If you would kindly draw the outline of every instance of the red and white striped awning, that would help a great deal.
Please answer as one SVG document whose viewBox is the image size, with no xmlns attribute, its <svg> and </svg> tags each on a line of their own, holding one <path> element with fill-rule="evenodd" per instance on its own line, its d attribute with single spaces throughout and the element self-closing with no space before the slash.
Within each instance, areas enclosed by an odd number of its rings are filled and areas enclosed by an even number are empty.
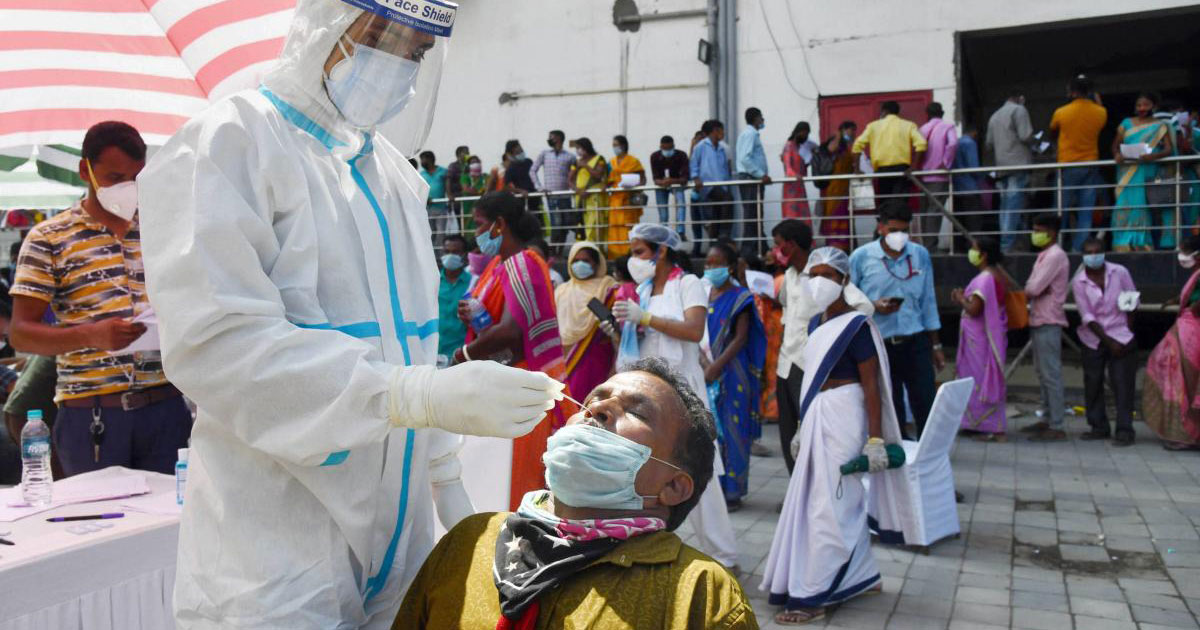
<svg viewBox="0 0 1200 630">
<path fill-rule="evenodd" d="M 160 145 L 186 121 L 214 101 L 234 91 L 255 86 L 268 65 L 279 55 L 296 0 L 0 0 L 0 148 L 54 144 L 78 146 L 87 127 L 104 120 L 124 120 L 139 129 L 149 144 Z"/>
</svg>

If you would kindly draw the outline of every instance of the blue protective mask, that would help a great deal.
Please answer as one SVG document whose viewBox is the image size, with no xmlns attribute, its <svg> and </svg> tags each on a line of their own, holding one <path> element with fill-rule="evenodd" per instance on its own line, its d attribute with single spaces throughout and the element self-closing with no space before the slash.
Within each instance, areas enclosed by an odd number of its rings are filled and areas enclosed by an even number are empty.
<svg viewBox="0 0 1200 630">
<path fill-rule="evenodd" d="M 454 271 L 462 269 L 464 266 L 465 262 L 462 256 L 457 254 L 446 254 L 441 257 L 442 266 L 447 270 Z"/>
<path fill-rule="evenodd" d="M 650 458 L 680 471 L 678 466 L 650 456 L 651 448 L 635 442 L 606 429 L 588 424 L 566 425 L 548 439 L 546 451 L 542 457 L 546 470 L 545 477 L 547 484 L 555 499 L 570 507 L 634 510 L 644 509 L 643 499 L 657 499 L 657 496 L 644 496 L 637 493 L 634 484 L 637 473 Z"/>
<path fill-rule="evenodd" d="M 338 45 L 344 56 L 324 78 L 326 90 L 331 100 L 349 123 L 360 128 L 373 128 L 400 113 L 407 105 L 415 94 L 415 86 L 420 68 L 420 63 L 361 44 L 355 46 L 353 54 L 348 53 L 339 38 Z"/>
<path fill-rule="evenodd" d="M 1103 267 L 1105 262 L 1105 254 L 1101 253 L 1096 254 L 1086 254 L 1082 256 L 1083 262 L 1085 266 L 1091 269 L 1098 269 Z"/>
<path fill-rule="evenodd" d="M 501 245 L 503 239 L 502 235 L 491 236 L 491 226 L 489 229 L 476 236 L 476 242 L 482 254 L 490 258 L 499 254 Z"/>
<path fill-rule="evenodd" d="M 730 275 L 730 271 L 728 267 L 718 267 L 718 268 L 705 269 L 704 276 L 707 279 L 713 287 L 719 287 L 724 285 L 729 279 Z"/>
<path fill-rule="evenodd" d="M 675 153 L 676 149 L 662 149 L 661 154 L 664 158 L 668 158 L 672 157 Z"/>
<path fill-rule="evenodd" d="M 571 263 L 571 270 L 573 275 L 580 280 L 585 280 L 589 279 L 594 275 L 595 271 L 591 264 L 583 260 L 579 260 Z"/>
</svg>

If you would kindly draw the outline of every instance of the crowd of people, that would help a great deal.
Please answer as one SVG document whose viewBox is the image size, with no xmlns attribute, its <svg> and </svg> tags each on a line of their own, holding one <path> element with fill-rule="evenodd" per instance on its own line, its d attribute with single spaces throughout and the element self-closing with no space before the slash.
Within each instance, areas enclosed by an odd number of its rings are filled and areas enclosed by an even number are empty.
<svg viewBox="0 0 1200 630">
<path fill-rule="evenodd" d="M 1030 229 L 1035 195 L 1061 179 L 1062 196 L 1046 206 L 1061 207 L 1068 217 L 1069 249 L 1080 253 L 1085 240 L 1109 230 L 1114 251 L 1176 249 L 1176 196 L 1185 233 L 1191 234 L 1200 222 L 1200 163 L 1178 165 L 1160 162 L 1166 157 L 1200 152 L 1200 121 L 1196 111 L 1147 91 L 1138 95 L 1132 115 L 1120 121 L 1109 152 L 1102 153 L 1098 144 L 1109 115 L 1090 79 L 1082 74 L 1068 81 L 1068 103 L 1055 111 L 1044 131 L 1036 131 L 1021 94 L 1012 94 L 982 127 L 968 121 L 959 127 L 947 120 L 941 103 L 929 102 L 923 125 L 901 117 L 899 102 L 884 101 L 879 117 L 860 132 L 855 121 L 841 122 L 836 133 L 819 143 L 810 139 L 811 125 L 803 120 L 794 126 L 779 157 L 785 177 L 780 202 L 782 219 L 799 218 L 818 230 L 823 243 L 850 251 L 853 244 L 852 209 L 851 179 L 808 179 L 812 176 L 890 174 L 875 179 L 868 214 L 892 199 L 904 199 L 915 213 L 914 238 L 933 250 L 950 248 L 938 239 L 943 220 L 938 205 L 948 205 L 970 232 L 996 235 L 1005 254 L 1026 246 L 1016 236 Z M 420 172 L 431 188 L 429 212 L 437 243 L 442 234 L 470 228 L 470 203 L 456 198 L 502 189 L 527 197 L 529 208 L 542 214 L 543 236 L 567 249 L 573 239 L 593 241 L 615 256 L 623 253 L 628 231 L 652 200 L 638 188 L 652 182 L 658 221 L 672 226 L 683 238 L 690 215 L 692 256 L 700 256 L 705 235 L 712 241 L 732 235 L 740 217 L 740 243 L 751 250 L 768 241 L 761 232 L 763 212 L 762 185 L 772 183 L 761 136 L 766 121 L 760 109 L 751 106 L 733 152 L 726 143 L 723 123 L 707 120 L 691 139 L 690 155 L 669 136 L 662 136 L 659 149 L 649 156 L 649 178 L 641 161 L 630 155 L 628 138 L 619 135 L 612 138 L 612 160 L 603 157 L 588 137 L 568 140 L 561 130 L 550 131 L 547 148 L 531 160 L 516 139 L 507 142 L 500 163 L 485 175 L 478 157 L 461 145 L 448 169 L 438 166 L 431 151 L 421 155 Z M 920 175 L 920 191 L 907 178 L 909 172 L 980 168 L 985 162 L 1002 168 L 989 172 Z M 1056 146 L 1056 162 L 1065 165 L 1047 181 L 1026 167 L 1046 162 L 1050 145 Z M 1106 186 L 1099 166 L 1086 164 L 1104 157 L 1117 161 L 1116 182 Z M 738 186 L 705 186 L 704 181 L 755 181 Z M 1094 210 L 1109 206 L 1104 220 L 1093 225 Z M 810 202 L 806 183 L 811 181 L 820 196 Z M 546 193 L 547 209 L 535 193 Z M 446 222 L 451 215 L 459 217 L 457 226 Z M 969 245 L 958 237 L 960 252 Z"/>
<path fill-rule="evenodd" d="M 601 156 L 591 140 L 552 131 L 536 159 L 510 140 L 502 165 L 488 172 L 465 145 L 445 169 L 428 150 L 413 169 L 385 139 L 375 142 L 350 115 L 380 123 L 387 109 L 354 100 L 353 72 L 308 70 L 365 59 L 423 59 L 438 36 L 343 3 L 303 3 L 280 65 L 257 91 L 235 95 L 190 122 L 148 162 L 140 132 L 122 121 L 96 124 L 85 135 L 79 169 L 89 193 L 74 206 L 33 227 L 21 247 L 8 291 L 13 301 L 8 337 L 15 349 L 34 356 L 20 375 L 53 387 L 53 454 L 66 477 L 113 466 L 170 473 L 179 448 L 192 446 L 174 599 L 180 628 L 220 627 L 233 619 L 249 627 L 603 627 L 613 619 L 640 627 L 757 628 L 755 616 L 738 580 L 738 545 L 729 516 L 748 495 L 751 457 L 772 455 L 761 441 L 763 423 L 775 418 L 790 479 L 760 585 L 786 625 L 820 620 L 828 607 L 883 586 L 869 543 L 868 494 L 862 471 L 885 498 L 909 492 L 892 454 L 901 439 L 921 439 L 947 362 L 931 255 L 899 177 L 881 178 L 874 237 L 852 249 L 847 180 L 833 180 L 812 205 L 795 182 L 764 256 L 758 184 L 741 186 L 742 243 L 732 237 L 732 179 L 771 182 L 762 140 L 764 114 L 750 107 L 733 153 L 720 120 L 705 121 L 686 154 L 667 136 L 650 158 L 651 178 L 622 135 L 613 137 L 613 160 Z M 1005 269 L 1005 243 L 973 234 L 962 262 L 978 273 L 951 297 L 962 310 L 954 373 L 975 381 L 959 430 L 985 442 L 1008 439 L 1005 367 L 1009 329 L 1030 326 L 1046 419 L 1023 428 L 1035 442 L 1066 441 L 1061 350 L 1068 292 L 1080 310 L 1089 431 L 1080 437 L 1133 444 L 1136 286 L 1127 268 L 1105 260 L 1106 242 L 1082 234 L 1083 265 L 1071 273 L 1057 213 L 1032 219 L 1033 273 L 1021 284 Z M 907 171 L 979 164 L 977 143 L 970 127 L 961 139 L 935 103 L 924 126 L 900 118 L 897 103 L 861 131 L 849 122 L 818 146 L 805 123 L 796 124 L 781 158 L 788 174 Z M 1141 412 L 1170 448 L 1200 447 L 1200 235 L 1179 244 L 1179 265 L 1190 270 L 1174 329 L 1150 354 Z M 474 514 L 457 456 L 464 435 L 512 439 L 508 512 Z M 1102 118 L 1083 81 L 1075 80 L 1072 103 L 1050 123 L 1062 151 L 1084 146 L 1077 130 Z M 1166 136 L 1146 100 L 1121 136 L 1150 147 L 1133 169 L 1153 167 Z M 659 222 L 642 222 L 640 186 L 658 183 Z M 884 508 L 873 525 L 880 532 L 904 531 L 903 516 Z M 693 254 L 705 254 L 701 271 L 685 249 L 682 215 L 690 204 Z M 933 175 L 921 183 L 936 201 L 955 181 Z M 690 520 L 702 554 L 673 533 Z M 1105 415 L 1105 387 L 1117 398 L 1115 430 Z M 1087 184 L 1095 177 L 1082 166 L 1063 178 Z M 137 347 L 152 325 L 161 348 Z M 434 517 L 449 531 L 434 547 Z M 8 431 L 19 437 L 22 418 L 9 416 Z M 1019 98 L 1000 110 L 1019 120 Z M 418 175 L 429 184 L 430 200 L 421 199 Z M 551 191 L 542 208 L 532 191 Z M 429 223 L 410 211 L 425 204 Z"/>
</svg>

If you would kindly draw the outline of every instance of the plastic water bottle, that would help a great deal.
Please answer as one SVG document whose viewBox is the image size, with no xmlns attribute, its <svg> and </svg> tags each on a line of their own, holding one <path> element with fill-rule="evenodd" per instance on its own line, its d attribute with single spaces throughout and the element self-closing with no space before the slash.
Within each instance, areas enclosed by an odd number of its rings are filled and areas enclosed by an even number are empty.
<svg viewBox="0 0 1200 630">
<path fill-rule="evenodd" d="M 175 466 L 175 471 L 177 490 L 177 505 L 183 505 L 188 471 L 188 464 L 189 448 L 180 448 L 177 452 L 178 460 Z"/>
<path fill-rule="evenodd" d="M 52 499 L 52 482 L 50 430 L 43 420 L 42 410 L 27 411 L 27 421 L 21 433 L 21 450 L 23 463 L 22 480 L 22 497 L 26 504 L 39 507 L 49 505 Z"/>
<path fill-rule="evenodd" d="M 470 319 L 472 328 L 477 335 L 489 327 L 494 323 L 491 315 L 477 298 L 472 297 L 468 301 L 468 306 L 470 313 Z"/>
</svg>

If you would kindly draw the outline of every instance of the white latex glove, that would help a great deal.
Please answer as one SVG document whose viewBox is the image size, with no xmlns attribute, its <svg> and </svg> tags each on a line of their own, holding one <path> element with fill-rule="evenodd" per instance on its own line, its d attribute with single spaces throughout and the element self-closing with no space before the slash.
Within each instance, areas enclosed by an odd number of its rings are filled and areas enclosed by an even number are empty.
<svg viewBox="0 0 1200 630">
<path fill-rule="evenodd" d="M 884 443 L 881 438 L 870 438 L 867 442 L 863 449 L 862 454 L 867 456 L 868 460 L 868 472 L 874 473 L 886 470 L 888 466 L 888 459 Z"/>
<path fill-rule="evenodd" d="M 528 434 L 554 405 L 562 386 L 545 374 L 506 366 L 492 361 L 470 361 L 438 371 L 434 366 L 418 366 L 397 368 L 393 375 L 389 406 L 389 419 L 394 426 L 412 428 L 439 428 L 453 433 L 506 438 L 516 438 Z"/>
<path fill-rule="evenodd" d="M 606 335 L 613 340 L 619 340 L 619 335 L 610 322 L 606 320 L 600 322 L 598 328 Z"/>
<path fill-rule="evenodd" d="M 644 326 L 648 324 L 650 319 L 650 314 L 646 311 L 638 304 L 630 300 L 622 300 L 615 303 L 613 309 L 613 315 L 619 322 L 624 323 L 632 322 Z"/>
</svg>

